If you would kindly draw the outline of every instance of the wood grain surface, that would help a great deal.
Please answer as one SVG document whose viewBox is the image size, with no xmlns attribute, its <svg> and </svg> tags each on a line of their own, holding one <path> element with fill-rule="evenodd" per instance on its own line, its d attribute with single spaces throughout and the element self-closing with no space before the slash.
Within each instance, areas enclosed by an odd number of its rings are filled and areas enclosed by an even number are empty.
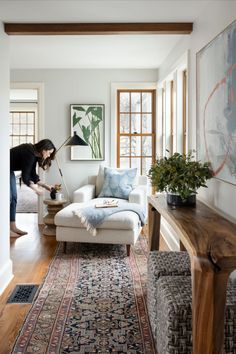
<svg viewBox="0 0 236 354">
<path fill-rule="evenodd" d="M 16 239 L 11 239 L 11 258 L 13 262 L 13 269 L 14 277 L 9 285 L 0 297 L 0 354 L 9 354 L 19 331 L 31 306 L 30 304 L 6 304 L 7 300 L 14 288 L 16 284 L 41 284 L 46 274 L 52 258 L 55 252 L 57 243 L 55 237 L 46 237 L 41 234 L 42 227 L 38 227 L 37 220 L 37 214 L 25 214 L 17 214 L 17 223 L 19 228 L 28 231 L 29 234 Z"/>
<path fill-rule="evenodd" d="M 193 29 L 193 23 L 185 22 L 176 22 L 146 23 L 143 22 L 139 23 L 4 23 L 4 30 L 9 35 L 99 35 L 104 34 L 102 35 L 141 34 L 190 34 Z"/>
<path fill-rule="evenodd" d="M 165 196 L 161 196 L 155 197 L 149 197 L 149 202 L 167 221 L 171 226 L 175 228 L 188 252 L 196 256 L 199 256 L 208 254 L 213 264 L 217 267 L 232 268 L 236 262 L 236 224 L 219 215 L 218 213 L 201 202 L 197 201 L 196 207 L 172 207 L 167 204 Z"/>
</svg>

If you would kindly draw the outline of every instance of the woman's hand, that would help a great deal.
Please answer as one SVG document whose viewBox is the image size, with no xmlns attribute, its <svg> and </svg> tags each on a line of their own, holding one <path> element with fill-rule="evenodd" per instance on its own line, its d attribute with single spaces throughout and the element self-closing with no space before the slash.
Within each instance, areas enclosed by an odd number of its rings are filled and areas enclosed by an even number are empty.
<svg viewBox="0 0 236 354">
<path fill-rule="evenodd" d="M 50 191 L 55 187 L 51 185 L 47 185 L 45 184 L 44 188 L 50 192 Z"/>
<path fill-rule="evenodd" d="M 40 181 L 37 183 L 40 187 L 42 187 L 49 191 L 49 192 L 55 187 L 50 185 L 49 185 Z"/>
<path fill-rule="evenodd" d="M 29 186 L 38 196 L 39 194 L 39 196 L 44 194 L 44 190 L 41 188 L 36 184 L 35 185 L 32 181 L 32 184 L 31 182 Z"/>
</svg>

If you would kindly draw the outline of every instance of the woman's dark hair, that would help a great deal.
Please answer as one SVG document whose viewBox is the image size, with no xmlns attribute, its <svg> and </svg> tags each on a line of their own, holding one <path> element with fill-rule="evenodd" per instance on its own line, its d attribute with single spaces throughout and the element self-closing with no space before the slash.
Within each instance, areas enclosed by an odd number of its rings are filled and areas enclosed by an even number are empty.
<svg viewBox="0 0 236 354">
<path fill-rule="evenodd" d="M 43 150 L 50 150 L 54 149 L 49 158 L 43 159 L 41 156 L 38 161 L 39 166 L 45 170 L 49 168 L 51 165 L 51 161 L 55 158 L 56 150 L 55 146 L 54 145 L 51 140 L 47 139 L 42 139 L 44 140 L 40 140 L 38 143 L 34 144 L 34 147 L 37 153 L 41 154 Z"/>
</svg>

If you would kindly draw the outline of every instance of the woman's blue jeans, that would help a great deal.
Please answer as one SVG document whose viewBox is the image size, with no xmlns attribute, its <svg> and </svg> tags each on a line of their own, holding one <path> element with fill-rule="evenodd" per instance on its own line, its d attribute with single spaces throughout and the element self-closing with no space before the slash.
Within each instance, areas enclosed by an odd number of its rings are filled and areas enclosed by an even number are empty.
<svg viewBox="0 0 236 354">
<path fill-rule="evenodd" d="M 14 172 L 15 171 L 10 171 L 10 221 L 13 222 L 16 220 L 16 214 L 17 196 L 16 179 Z"/>
</svg>

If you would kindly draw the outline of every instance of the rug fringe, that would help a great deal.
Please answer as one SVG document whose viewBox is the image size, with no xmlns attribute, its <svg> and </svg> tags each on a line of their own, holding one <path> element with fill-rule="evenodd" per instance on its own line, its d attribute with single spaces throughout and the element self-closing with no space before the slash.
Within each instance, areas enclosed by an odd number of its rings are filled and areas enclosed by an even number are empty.
<svg viewBox="0 0 236 354">
<path fill-rule="evenodd" d="M 88 221 L 82 213 L 82 210 L 78 210 L 75 212 L 75 216 L 76 215 L 81 219 L 81 223 L 85 226 L 87 231 L 91 233 L 94 238 L 97 234 L 97 232 L 96 228 L 93 227 Z"/>
</svg>

